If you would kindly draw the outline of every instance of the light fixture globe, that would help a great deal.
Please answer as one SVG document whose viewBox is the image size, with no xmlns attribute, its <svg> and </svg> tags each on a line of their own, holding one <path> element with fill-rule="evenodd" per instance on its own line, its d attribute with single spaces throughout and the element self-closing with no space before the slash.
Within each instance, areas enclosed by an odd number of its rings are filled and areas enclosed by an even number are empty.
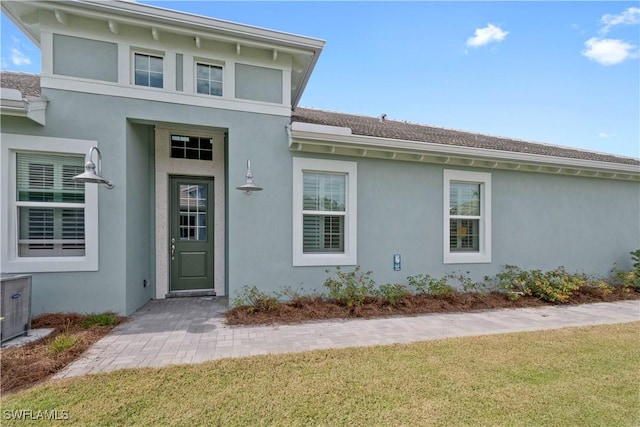
<svg viewBox="0 0 640 427">
<path fill-rule="evenodd" d="M 78 182 L 85 183 L 89 183 L 104 184 L 108 189 L 112 189 L 114 185 L 110 180 L 106 179 L 101 176 L 101 154 L 98 148 L 94 146 L 91 148 L 89 157 L 90 157 L 89 161 L 85 163 L 85 172 L 76 176 L 72 177 L 73 180 Z M 95 150 L 97 152 L 98 160 L 98 166 L 96 171 L 96 165 L 93 161 L 93 153 Z"/>
<path fill-rule="evenodd" d="M 253 176 L 251 172 L 250 165 L 250 160 L 247 160 L 247 165 L 246 180 L 244 184 L 239 186 L 235 188 L 242 191 L 247 195 L 251 195 L 250 194 L 255 191 L 261 191 L 263 188 L 255 184 L 253 180 Z"/>
</svg>

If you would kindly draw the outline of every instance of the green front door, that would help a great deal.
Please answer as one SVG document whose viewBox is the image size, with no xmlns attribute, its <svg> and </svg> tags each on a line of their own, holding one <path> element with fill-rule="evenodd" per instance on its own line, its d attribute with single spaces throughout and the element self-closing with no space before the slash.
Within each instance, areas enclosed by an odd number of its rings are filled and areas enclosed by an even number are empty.
<svg viewBox="0 0 640 427">
<path fill-rule="evenodd" d="M 214 249 L 213 222 L 214 199 L 213 194 L 213 178 L 175 177 L 170 177 L 170 229 L 169 240 L 170 274 L 171 278 L 170 291 L 201 290 L 214 290 L 213 253 Z"/>
</svg>

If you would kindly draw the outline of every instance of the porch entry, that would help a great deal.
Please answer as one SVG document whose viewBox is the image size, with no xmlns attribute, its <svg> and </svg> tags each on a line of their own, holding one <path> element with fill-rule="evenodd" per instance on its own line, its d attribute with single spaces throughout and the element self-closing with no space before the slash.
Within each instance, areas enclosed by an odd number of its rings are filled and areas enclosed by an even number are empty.
<svg viewBox="0 0 640 427">
<path fill-rule="evenodd" d="M 170 198 L 169 209 L 169 239 L 170 291 L 191 291 L 214 290 L 214 178 L 178 176 L 170 176 L 169 181 Z"/>
</svg>

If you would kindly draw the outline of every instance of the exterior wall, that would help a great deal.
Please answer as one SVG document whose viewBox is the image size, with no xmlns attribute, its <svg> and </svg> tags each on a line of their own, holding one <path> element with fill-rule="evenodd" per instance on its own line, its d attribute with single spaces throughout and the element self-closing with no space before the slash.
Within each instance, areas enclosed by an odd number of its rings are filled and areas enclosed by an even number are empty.
<svg viewBox="0 0 640 427">
<path fill-rule="evenodd" d="M 425 273 L 438 277 L 457 272 L 468 273 L 475 280 L 498 273 L 505 264 L 516 265 L 524 269 L 552 269 L 562 265 L 569 271 L 606 276 L 615 262 L 622 268 L 631 268 L 629 252 L 640 247 L 638 216 L 640 205 L 640 184 L 632 182 L 469 168 L 464 170 L 492 173 L 492 262 L 476 264 L 443 264 L 443 166 L 386 160 L 317 156 L 291 152 L 281 145 L 256 145 L 242 149 L 255 159 L 254 178 L 265 190 L 248 196 L 232 195 L 229 209 L 240 208 L 230 213 L 229 281 L 231 298 L 235 297 L 244 285 L 255 285 L 266 291 L 273 291 L 286 286 L 307 291 L 324 291 L 322 284 L 334 267 L 292 267 L 292 230 L 291 197 L 293 156 L 357 161 L 358 167 L 358 263 L 364 271 L 371 270 L 377 283 L 406 283 L 407 276 Z M 402 271 L 393 271 L 393 254 L 402 254 Z M 269 165 L 268 170 L 262 170 L 262 162 Z"/>
<path fill-rule="evenodd" d="M 154 278 L 152 273 L 154 266 L 155 228 L 153 199 L 155 195 L 154 189 L 153 164 L 154 134 L 152 126 L 132 123 L 127 123 L 126 163 L 127 167 L 126 180 L 121 181 L 120 185 L 126 186 L 126 268 L 126 287 L 125 312 L 132 312 L 150 299 L 154 297 Z"/>
<path fill-rule="evenodd" d="M 58 34 L 53 34 L 53 73 L 55 74 L 85 78 L 112 82 L 116 82 L 118 78 L 118 44 L 75 37 L 66 36 Z"/>
<path fill-rule="evenodd" d="M 192 129 L 217 133 L 227 128 L 229 152 L 224 191 L 227 195 L 228 210 L 234 218 L 232 236 L 237 233 L 240 238 L 229 244 L 229 252 L 237 258 L 230 263 L 240 269 L 246 269 L 245 252 L 254 235 L 259 236 L 262 229 L 244 224 L 244 220 L 253 221 L 255 198 L 246 196 L 234 187 L 244 183 L 247 159 L 253 159 L 255 172 L 264 175 L 264 184 L 277 189 L 276 184 L 290 182 L 271 164 L 284 153 L 288 156 L 285 126 L 289 120 L 283 117 L 163 103 L 47 89 L 42 90 L 50 102 L 47 111 L 47 127 L 38 126 L 23 118 L 2 117 L 3 132 L 66 138 L 95 140 L 102 153 L 103 175 L 114 182 L 115 188 L 111 190 L 99 186 L 99 265 L 98 272 L 34 273 L 34 315 L 46 311 L 114 311 L 128 315 L 150 298 L 155 298 L 156 240 L 155 231 L 155 148 L 154 127 Z M 285 207 L 290 211 L 290 196 Z M 148 280 L 147 288 L 143 287 L 143 280 Z M 262 253 L 262 246 L 255 246 Z"/>
<path fill-rule="evenodd" d="M 282 70 L 253 66 L 242 64 L 236 64 L 235 69 L 235 93 L 237 98 L 275 103 L 283 103 L 282 91 L 283 85 Z"/>
</svg>

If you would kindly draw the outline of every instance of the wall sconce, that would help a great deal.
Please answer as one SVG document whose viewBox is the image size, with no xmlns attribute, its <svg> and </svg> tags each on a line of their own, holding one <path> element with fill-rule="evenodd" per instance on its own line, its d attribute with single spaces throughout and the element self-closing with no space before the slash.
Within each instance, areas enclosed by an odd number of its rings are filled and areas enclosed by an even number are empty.
<svg viewBox="0 0 640 427">
<path fill-rule="evenodd" d="M 76 176 L 72 177 L 72 179 L 78 182 L 87 183 L 91 183 L 104 184 L 106 188 L 110 189 L 114 188 L 114 184 L 109 180 L 102 177 L 101 170 L 101 154 L 98 148 L 95 146 L 90 149 L 89 157 L 89 161 L 85 165 L 85 172 Z M 97 154 L 97 158 L 98 162 L 96 171 L 96 165 L 93 161 L 93 154 L 94 150 Z"/>
<path fill-rule="evenodd" d="M 251 172 L 250 165 L 250 160 L 247 160 L 247 165 L 246 180 L 244 184 L 235 188 L 242 191 L 248 195 L 255 191 L 261 191 L 263 188 L 255 184 L 253 180 L 253 176 Z"/>
</svg>

